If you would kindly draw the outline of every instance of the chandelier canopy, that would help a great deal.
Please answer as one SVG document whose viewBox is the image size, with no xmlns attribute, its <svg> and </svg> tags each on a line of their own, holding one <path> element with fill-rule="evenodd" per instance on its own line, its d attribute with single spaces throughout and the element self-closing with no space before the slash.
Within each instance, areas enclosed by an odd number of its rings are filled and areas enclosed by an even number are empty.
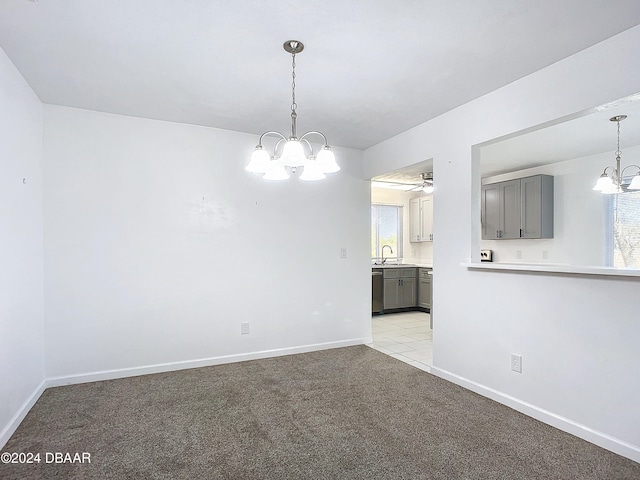
<svg viewBox="0 0 640 480">
<path fill-rule="evenodd" d="M 617 122 L 617 149 L 615 153 L 616 157 L 616 166 L 607 166 L 597 181 L 593 189 L 604 194 L 612 194 L 621 193 L 628 190 L 640 190 L 640 166 L 636 165 L 630 165 L 621 170 L 620 130 L 620 122 L 628 117 L 625 115 L 618 115 L 608 119 L 612 122 Z M 625 171 L 630 168 L 636 168 L 637 172 L 629 183 L 626 184 Z M 611 170 L 608 175 L 607 170 Z"/>
<path fill-rule="evenodd" d="M 288 40 L 283 45 L 284 50 L 292 55 L 292 93 L 291 116 L 291 135 L 288 137 L 276 131 L 267 131 L 260 136 L 259 142 L 251 156 L 250 161 L 245 168 L 247 171 L 264 174 L 263 178 L 270 180 L 281 180 L 288 179 L 291 174 L 295 174 L 298 168 L 302 167 L 304 172 L 299 176 L 301 180 L 312 181 L 324 179 L 327 173 L 337 172 L 341 169 L 336 162 L 334 154 L 327 142 L 326 136 L 319 131 L 309 131 L 297 138 L 297 121 L 295 88 L 296 70 L 295 56 L 304 50 L 304 46 L 302 42 L 295 40 Z M 268 136 L 273 136 L 278 138 L 271 154 L 263 145 L 263 139 Z M 323 143 L 316 155 L 312 145 L 307 138 L 314 135 L 321 137 Z"/>
</svg>

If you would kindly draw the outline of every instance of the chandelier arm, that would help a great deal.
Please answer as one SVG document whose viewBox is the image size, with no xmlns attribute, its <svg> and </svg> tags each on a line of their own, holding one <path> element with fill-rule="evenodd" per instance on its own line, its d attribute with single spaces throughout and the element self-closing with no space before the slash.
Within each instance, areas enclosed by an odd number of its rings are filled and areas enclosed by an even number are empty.
<svg viewBox="0 0 640 480">
<path fill-rule="evenodd" d="M 279 147 L 282 142 L 285 141 L 286 143 L 287 139 L 283 136 L 277 142 L 274 148 L 274 157 L 277 156 L 276 154 Z"/>
<path fill-rule="evenodd" d="M 310 142 L 306 139 L 301 137 L 299 140 L 302 144 L 302 142 L 306 143 L 309 148 L 310 152 L 310 155 L 314 155 L 313 148 Z"/>
<path fill-rule="evenodd" d="M 280 133 L 276 131 L 267 131 L 262 134 L 259 139 L 259 146 L 262 146 L 262 142 L 264 137 L 268 135 L 275 135 L 286 141 L 287 139 L 285 136 Z"/>
<path fill-rule="evenodd" d="M 324 145 L 328 145 L 327 139 L 325 135 L 322 133 L 318 131 L 311 131 L 304 133 L 300 138 L 300 140 L 311 134 L 315 134 L 319 135 L 323 138 L 324 144 Z"/>
<path fill-rule="evenodd" d="M 639 173 L 640 173 L 640 167 L 639 165 L 631 164 L 633 165 L 629 165 L 624 168 L 621 173 L 621 179 L 624 175 L 624 172 L 629 168 L 633 167 L 637 168 Z"/>
</svg>

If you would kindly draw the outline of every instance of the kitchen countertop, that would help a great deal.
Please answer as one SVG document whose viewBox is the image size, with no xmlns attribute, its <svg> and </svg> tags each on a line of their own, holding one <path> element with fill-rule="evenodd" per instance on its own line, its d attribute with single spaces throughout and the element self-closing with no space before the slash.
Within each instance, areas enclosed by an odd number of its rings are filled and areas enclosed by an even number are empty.
<svg viewBox="0 0 640 480">
<path fill-rule="evenodd" d="M 371 267 L 374 268 L 426 268 L 433 269 L 432 265 L 422 264 L 394 264 L 390 263 L 392 264 L 376 265 L 372 264 Z"/>
<path fill-rule="evenodd" d="M 533 273 L 541 272 L 548 273 L 586 275 L 590 275 L 630 277 L 640 277 L 640 269 L 629 269 L 609 267 L 583 266 L 550 264 L 502 263 L 498 262 L 467 262 L 460 265 L 472 270 L 500 271 L 523 271 Z"/>
</svg>

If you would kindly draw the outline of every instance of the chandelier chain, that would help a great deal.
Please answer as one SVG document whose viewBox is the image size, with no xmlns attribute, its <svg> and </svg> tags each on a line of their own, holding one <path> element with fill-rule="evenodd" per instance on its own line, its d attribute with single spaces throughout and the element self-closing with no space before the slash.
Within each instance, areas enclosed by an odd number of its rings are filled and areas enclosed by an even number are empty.
<svg viewBox="0 0 640 480">
<path fill-rule="evenodd" d="M 617 124 L 617 147 L 616 156 L 618 159 L 621 155 L 620 144 L 620 122 L 618 119 Z"/>
<path fill-rule="evenodd" d="M 297 135 L 297 115 L 296 111 L 297 107 L 295 93 L 295 77 L 296 79 L 295 68 L 296 65 L 295 60 L 295 53 L 292 53 L 292 93 L 291 116 L 291 137 L 296 139 Z"/>
<path fill-rule="evenodd" d="M 292 101 L 291 108 L 292 112 L 295 112 L 297 107 L 295 93 L 295 86 L 296 88 L 295 79 L 296 78 L 295 69 L 296 65 L 295 60 L 295 54 L 293 54 L 292 57 Z"/>
</svg>

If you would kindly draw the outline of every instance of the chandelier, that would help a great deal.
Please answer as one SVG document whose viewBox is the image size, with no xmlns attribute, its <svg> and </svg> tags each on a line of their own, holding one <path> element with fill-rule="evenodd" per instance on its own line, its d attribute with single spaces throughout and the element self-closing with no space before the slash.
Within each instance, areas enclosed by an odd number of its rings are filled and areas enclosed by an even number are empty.
<svg viewBox="0 0 640 480">
<path fill-rule="evenodd" d="M 289 173 L 294 174 L 300 166 L 304 169 L 300 176 L 301 180 L 312 181 L 324 179 L 326 173 L 332 173 L 341 170 L 335 160 L 335 156 L 327 142 L 325 135 L 317 131 L 310 131 L 305 133 L 298 138 L 296 127 L 297 115 L 296 111 L 295 80 L 295 56 L 304 50 L 304 46 L 302 42 L 294 40 L 288 40 L 283 45 L 284 50 L 292 55 L 292 93 L 291 116 L 291 135 L 288 137 L 276 131 L 267 131 L 260 136 L 259 142 L 251 156 L 250 161 L 245 168 L 247 171 L 264 174 L 263 178 L 269 180 L 283 180 L 289 178 Z M 314 153 L 313 146 L 306 138 L 315 134 L 323 139 L 323 143 L 318 152 Z M 278 138 L 271 155 L 263 145 L 263 139 L 268 136 L 273 136 Z"/>
<path fill-rule="evenodd" d="M 618 115 L 608 119 L 612 122 L 617 122 L 617 149 L 615 153 L 616 157 L 616 167 L 610 166 L 606 167 L 593 188 L 593 190 L 599 191 L 604 194 L 612 194 L 621 193 L 627 190 L 640 190 L 640 166 L 636 165 L 630 165 L 621 170 L 620 130 L 620 122 L 628 117 L 625 115 Z M 639 170 L 633 177 L 630 183 L 627 184 L 624 175 L 625 171 L 632 167 Z M 610 174 L 607 174 L 607 170 L 610 170 Z"/>
</svg>

